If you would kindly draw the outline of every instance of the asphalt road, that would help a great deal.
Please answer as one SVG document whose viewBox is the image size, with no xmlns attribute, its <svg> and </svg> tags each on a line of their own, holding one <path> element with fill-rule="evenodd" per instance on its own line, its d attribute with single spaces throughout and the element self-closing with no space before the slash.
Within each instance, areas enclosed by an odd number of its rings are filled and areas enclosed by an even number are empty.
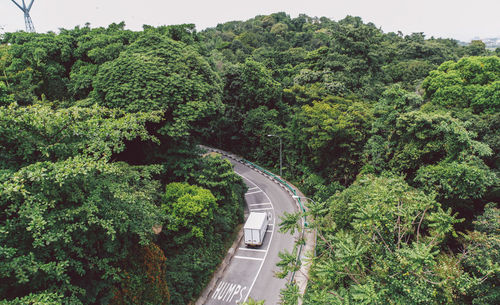
<svg viewBox="0 0 500 305">
<path fill-rule="evenodd" d="M 230 160 L 233 164 L 235 172 L 241 176 L 249 189 L 245 196 L 249 211 L 263 211 L 271 213 L 271 220 L 262 246 L 258 248 L 247 248 L 242 240 L 224 274 L 209 294 L 206 304 L 215 305 L 239 304 L 245 301 L 250 297 L 256 300 L 265 300 L 266 305 L 278 304 L 280 291 L 287 284 L 287 279 L 278 279 L 273 274 L 279 270 L 276 264 L 279 260 L 278 252 L 286 249 L 291 252 L 295 241 L 294 236 L 287 234 L 282 234 L 278 232 L 279 217 L 285 212 L 291 213 L 297 210 L 295 202 L 285 190 L 261 174 L 240 163 Z"/>
</svg>

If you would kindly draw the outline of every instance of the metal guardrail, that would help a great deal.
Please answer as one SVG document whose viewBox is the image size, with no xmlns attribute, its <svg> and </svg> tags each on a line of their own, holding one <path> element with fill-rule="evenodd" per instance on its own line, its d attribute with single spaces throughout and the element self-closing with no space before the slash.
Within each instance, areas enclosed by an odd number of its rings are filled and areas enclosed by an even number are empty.
<svg viewBox="0 0 500 305">
<path fill-rule="evenodd" d="M 283 180 L 278 176 L 255 164 L 245 159 L 242 159 L 242 161 L 259 170 L 276 180 L 280 183 L 286 187 L 296 196 L 298 196 L 296 190 L 290 186 L 287 182 Z M 297 255 L 296 261 L 297 263 L 299 262 L 303 246 L 303 244 L 300 244 Z M 303 222 L 304 226 L 302 231 L 301 234 L 301 238 L 303 238 L 304 234 L 305 227 L 307 227 L 307 224 L 306 217 L 304 214 L 303 218 Z M 307 212 L 302 204 L 300 197 L 298 197 L 296 198 L 299 204 L 300 208 L 303 213 Z M 294 270 L 290 278 L 289 283 L 292 283 L 294 279 L 296 271 Z"/>
<path fill-rule="evenodd" d="M 244 161 L 253 167 L 254 167 L 265 173 L 274 179 L 278 181 L 285 186 L 296 196 L 297 196 L 297 193 L 295 189 L 290 186 L 287 182 L 281 179 L 282 178 L 278 176 L 255 164 L 245 159 L 242 160 Z M 297 198 L 302 212 L 304 212 L 306 211 L 304 207 L 301 202 L 300 198 Z"/>
<path fill-rule="evenodd" d="M 302 203 L 300 198 L 297 194 L 297 191 L 292 187 L 285 181 L 278 176 L 272 173 L 258 165 L 254 163 L 242 158 L 238 158 L 226 152 L 206 146 L 200 145 L 204 149 L 222 154 L 232 158 L 242 163 L 245 163 L 270 177 L 284 186 L 295 196 L 297 196 L 297 201 L 298 201 L 301 212 L 305 213 L 306 210 Z M 303 229 L 301 233 L 301 238 L 303 238 L 305 229 L 307 226 L 306 216 L 304 214 L 303 219 Z M 303 247 L 303 243 L 299 247 L 296 260 L 297 264 L 299 262 Z M 289 283 L 293 283 L 296 271 L 294 270 L 290 278 Z"/>
</svg>

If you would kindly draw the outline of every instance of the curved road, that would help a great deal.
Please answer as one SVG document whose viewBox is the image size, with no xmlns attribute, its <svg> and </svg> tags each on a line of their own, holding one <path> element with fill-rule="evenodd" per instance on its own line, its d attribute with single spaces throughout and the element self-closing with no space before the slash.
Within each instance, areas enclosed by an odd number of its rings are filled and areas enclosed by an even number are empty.
<svg viewBox="0 0 500 305">
<path fill-rule="evenodd" d="M 235 172 L 242 177 L 249 189 L 245 195 L 248 211 L 263 211 L 271 213 L 272 217 L 263 244 L 260 248 L 247 248 L 242 240 L 224 273 L 210 293 L 205 304 L 216 305 L 238 304 L 244 302 L 250 297 L 256 300 L 265 300 L 266 305 L 278 304 L 280 290 L 286 287 L 287 279 L 278 279 L 273 274 L 279 270 L 275 263 L 279 262 L 278 252 L 285 250 L 292 252 L 295 239 L 291 234 L 282 234 L 278 232 L 279 217 L 285 212 L 291 213 L 297 210 L 295 202 L 285 190 L 265 176 L 246 166 L 233 160 L 228 159 L 234 166 Z"/>
</svg>

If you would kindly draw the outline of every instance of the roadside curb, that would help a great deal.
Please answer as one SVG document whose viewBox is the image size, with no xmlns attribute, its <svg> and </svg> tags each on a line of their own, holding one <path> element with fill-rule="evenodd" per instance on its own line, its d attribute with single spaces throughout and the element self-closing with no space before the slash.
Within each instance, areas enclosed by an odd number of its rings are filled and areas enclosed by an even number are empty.
<svg viewBox="0 0 500 305">
<path fill-rule="evenodd" d="M 295 272 L 291 279 L 298 285 L 300 295 L 303 296 L 307 287 L 308 277 L 307 277 L 310 267 L 310 261 L 304 262 L 304 258 L 306 257 L 306 253 L 314 253 L 316 241 L 316 231 L 308 229 L 304 219 L 302 219 L 302 236 L 306 243 L 299 253 L 297 260 L 300 260 L 301 264 L 300 271 L 296 273 Z M 282 188 L 287 191 L 292 198 L 296 194 L 300 195 L 300 197 L 305 197 L 303 193 L 297 188 L 279 176 L 278 177 L 292 188 L 295 192 L 295 193 L 290 189 L 272 176 L 267 174 L 265 169 L 259 169 L 258 166 L 251 163 L 240 157 L 221 150 L 201 145 L 198 146 L 210 152 L 214 152 L 236 161 L 248 167 L 266 177 L 270 180 L 277 184 Z M 242 228 L 238 234 L 237 243 L 235 242 L 231 248 L 210 282 L 205 289 L 200 297 L 195 304 L 198 305 L 202 305 L 208 298 L 209 293 L 214 287 L 234 255 L 235 251 L 234 247 L 238 245 L 243 235 L 243 230 Z M 301 211 L 307 211 L 307 208 L 302 206 L 298 199 L 293 198 L 300 212 Z M 302 298 L 298 298 L 298 305 L 302 305 Z"/>
<path fill-rule="evenodd" d="M 208 285 L 207 285 L 198 299 L 195 303 L 195 305 L 201 305 L 205 304 L 208 298 L 210 293 L 215 287 L 218 281 L 223 275 L 227 267 L 230 263 L 235 253 L 238 246 L 242 239 L 243 235 L 243 226 L 238 233 L 237 237 L 228 251 L 224 259 L 217 269 Z"/>
</svg>

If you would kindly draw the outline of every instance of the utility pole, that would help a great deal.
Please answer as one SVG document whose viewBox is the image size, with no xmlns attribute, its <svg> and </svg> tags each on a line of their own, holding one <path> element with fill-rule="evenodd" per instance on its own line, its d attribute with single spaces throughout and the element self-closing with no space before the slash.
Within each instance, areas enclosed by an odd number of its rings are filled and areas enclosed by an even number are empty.
<svg viewBox="0 0 500 305">
<path fill-rule="evenodd" d="M 33 4 L 34 0 L 31 0 L 31 1 L 27 7 L 25 1 L 26 0 L 22 0 L 22 6 L 15 1 L 16 0 L 11 0 L 17 7 L 23 11 L 24 15 L 26 30 L 26 32 L 35 32 L 35 29 L 31 18 L 29 14 L 30 11 Z"/>
</svg>

